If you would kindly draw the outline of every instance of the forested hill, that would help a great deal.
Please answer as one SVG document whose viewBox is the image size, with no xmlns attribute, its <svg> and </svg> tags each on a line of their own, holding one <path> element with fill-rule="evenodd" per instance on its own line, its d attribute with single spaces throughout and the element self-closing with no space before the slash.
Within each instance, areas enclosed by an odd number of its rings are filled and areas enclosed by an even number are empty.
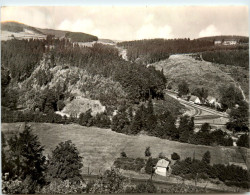
<svg viewBox="0 0 250 195">
<path fill-rule="evenodd" d="M 203 37 L 196 39 L 199 40 L 207 41 L 222 40 L 220 41 L 225 40 L 235 40 L 241 43 L 248 43 L 249 41 L 249 37 L 244 36 L 230 35 L 220 35 L 222 36 L 217 36 Z"/>
<path fill-rule="evenodd" d="M 29 26 L 21 23 L 15 22 L 1 22 L 1 31 L 6 31 L 18 33 L 19 32 L 23 32 L 26 30 L 24 29 L 31 31 L 35 32 L 33 33 L 43 34 L 45 33 L 43 33 L 34 27 Z"/>
<path fill-rule="evenodd" d="M 14 33 L 25 33 L 22 35 L 29 35 L 29 38 L 33 34 L 47 35 L 56 37 L 57 38 L 67 38 L 71 40 L 73 42 L 88 42 L 97 41 L 98 39 L 98 37 L 96 36 L 81 32 L 74 32 L 59 30 L 50 29 L 46 29 L 38 28 L 26 25 L 21 23 L 15 22 L 2 22 L 1 25 L 1 30 L 9 33 L 14 36 Z M 44 36 L 45 39 L 46 36 Z"/>
<path fill-rule="evenodd" d="M 182 39 L 151 39 L 147 40 L 142 40 L 130 41 L 122 42 L 118 43 L 118 46 L 121 46 L 127 49 L 127 54 L 128 58 L 130 61 L 134 61 L 138 63 L 147 64 L 153 63 L 158 61 L 163 60 L 168 58 L 170 54 L 183 53 L 190 53 L 204 51 L 213 46 L 214 44 L 213 42 L 209 41 L 198 40 Z"/>
<path fill-rule="evenodd" d="M 29 109 L 34 110 L 38 108 L 42 111 L 59 111 L 57 106 L 58 102 L 69 103 L 76 95 L 99 101 L 108 108 L 115 108 L 120 105 L 122 101 L 128 102 L 132 104 L 147 100 L 151 96 L 154 98 L 162 99 L 166 81 L 165 77 L 161 71 L 157 71 L 152 67 L 147 67 L 125 61 L 120 57 L 117 49 L 112 46 L 98 44 L 94 44 L 93 47 L 82 47 L 73 43 L 66 39 L 48 39 L 44 40 L 16 40 L 2 41 L 1 49 L 2 55 L 2 105 L 15 109 L 17 106 L 22 107 L 29 105 Z"/>
</svg>

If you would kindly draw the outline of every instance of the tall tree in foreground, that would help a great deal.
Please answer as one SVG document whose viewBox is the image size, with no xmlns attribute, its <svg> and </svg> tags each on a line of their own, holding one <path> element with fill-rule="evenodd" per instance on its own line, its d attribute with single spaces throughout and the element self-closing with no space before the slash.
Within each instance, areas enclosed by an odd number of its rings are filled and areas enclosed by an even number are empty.
<svg viewBox="0 0 250 195">
<path fill-rule="evenodd" d="M 46 160 L 42 153 L 44 150 L 43 145 L 42 147 L 40 143 L 37 136 L 33 134 L 29 126 L 25 124 L 25 126 L 24 131 L 15 136 L 8 141 L 8 143 L 10 150 L 10 158 L 9 162 L 13 167 L 12 171 L 12 175 L 16 175 L 17 177 L 23 181 L 28 180 L 27 184 L 27 188 L 30 188 L 28 193 L 34 193 L 35 188 L 32 188 L 38 184 L 44 184 L 44 180 L 45 160 Z M 34 186 L 31 188 L 29 187 Z"/>
</svg>

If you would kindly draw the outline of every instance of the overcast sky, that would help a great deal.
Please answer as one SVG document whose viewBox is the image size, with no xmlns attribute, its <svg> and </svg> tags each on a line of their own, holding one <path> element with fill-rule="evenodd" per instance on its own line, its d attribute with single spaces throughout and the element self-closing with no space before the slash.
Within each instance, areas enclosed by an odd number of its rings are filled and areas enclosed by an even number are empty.
<svg viewBox="0 0 250 195">
<path fill-rule="evenodd" d="M 31 26 L 43 28 L 49 28 L 61 30 L 66 30 L 78 32 L 83 32 L 95 35 L 101 38 L 107 38 L 115 40 L 128 40 L 152 38 L 194 38 L 217 35 L 241 35 L 248 36 L 248 10 L 247 6 L 222 6 L 218 7 L 214 6 L 207 7 L 195 6 L 166 6 L 156 7 L 150 6 L 146 7 L 117 7 L 119 6 L 107 7 L 1 7 L 1 21 L 17 21 Z"/>
</svg>

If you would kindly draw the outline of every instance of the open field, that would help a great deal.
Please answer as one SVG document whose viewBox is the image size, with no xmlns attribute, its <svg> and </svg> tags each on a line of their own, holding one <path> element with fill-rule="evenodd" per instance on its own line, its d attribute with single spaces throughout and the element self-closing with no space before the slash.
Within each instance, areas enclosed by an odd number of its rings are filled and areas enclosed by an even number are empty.
<svg viewBox="0 0 250 195">
<path fill-rule="evenodd" d="M 181 157 L 181 159 L 195 155 L 195 159 L 201 159 L 204 153 L 209 150 L 211 154 L 211 163 L 222 163 L 226 164 L 231 163 L 239 163 L 244 165 L 245 161 L 246 152 L 250 150 L 244 149 L 242 153 L 235 147 L 215 147 L 195 145 L 166 140 L 146 135 L 130 136 L 114 132 L 109 129 L 102 129 L 94 127 L 85 127 L 75 124 L 64 125 L 60 124 L 36 123 L 30 123 L 34 133 L 39 137 L 41 144 L 45 146 L 45 154 L 48 155 L 56 146 L 59 142 L 70 140 L 75 144 L 83 157 L 83 165 L 84 163 L 83 173 L 87 173 L 88 169 L 94 174 L 98 174 L 99 171 L 103 171 L 111 167 L 115 159 L 120 156 L 121 151 L 126 151 L 127 156 L 135 158 L 140 157 L 144 157 L 144 151 L 147 146 L 151 146 L 151 152 L 153 157 L 157 157 L 160 152 L 163 152 L 166 156 L 170 158 L 172 153 L 177 152 Z M 11 133 L 23 129 L 23 123 L 2 123 L 1 127 L 6 136 L 11 135 Z"/>
</svg>

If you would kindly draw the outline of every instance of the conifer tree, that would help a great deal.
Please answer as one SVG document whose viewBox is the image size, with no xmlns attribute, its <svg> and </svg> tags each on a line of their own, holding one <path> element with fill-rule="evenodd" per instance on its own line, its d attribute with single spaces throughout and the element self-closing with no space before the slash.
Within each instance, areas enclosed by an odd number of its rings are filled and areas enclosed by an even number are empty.
<svg viewBox="0 0 250 195">
<path fill-rule="evenodd" d="M 33 182 L 35 181 L 39 184 L 43 184 L 44 180 L 45 160 L 46 160 L 42 153 L 44 150 L 43 145 L 42 147 L 40 143 L 37 136 L 33 134 L 30 128 L 26 123 L 25 127 L 23 132 L 19 133 L 19 135 L 14 137 L 10 139 L 8 143 L 10 148 L 10 163 L 13 164 L 13 175 L 17 175 L 20 179 L 25 180 L 23 179 L 30 178 Z"/>
</svg>

